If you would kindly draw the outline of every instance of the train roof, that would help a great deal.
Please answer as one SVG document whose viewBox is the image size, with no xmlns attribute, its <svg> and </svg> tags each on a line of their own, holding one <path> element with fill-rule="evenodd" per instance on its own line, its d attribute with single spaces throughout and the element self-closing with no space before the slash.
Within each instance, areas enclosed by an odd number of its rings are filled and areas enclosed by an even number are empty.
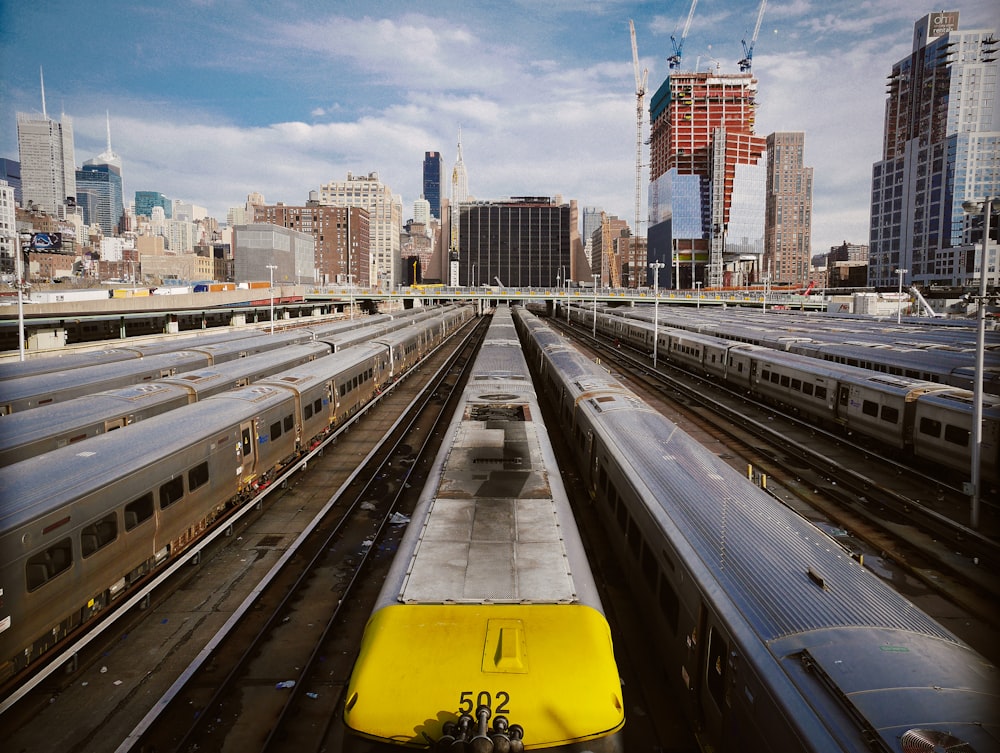
<svg viewBox="0 0 1000 753">
<path fill-rule="evenodd" d="M 135 352 L 120 348 L 107 348 L 99 350 L 84 352 L 76 352 L 53 356 L 33 357 L 23 361 L 13 361 L 0 363 L 0 380 L 5 380 L 55 371 L 61 371 L 91 365 L 136 359 L 140 356 Z"/>
<path fill-rule="evenodd" d="M 4 533 L 34 518 L 56 510 L 70 501 L 134 473 L 138 469 L 175 452 L 182 451 L 197 442 L 214 439 L 221 433 L 247 417 L 247 402 L 254 402 L 260 412 L 289 398 L 289 392 L 274 386 L 251 385 L 207 398 L 201 402 L 188 405 L 162 415 L 91 438 L 81 445 L 70 445 L 0 469 L 0 486 L 4 495 L 4 505 L 0 507 L 0 533 Z"/>
<path fill-rule="evenodd" d="M 331 354 L 330 346 L 323 343 L 308 342 L 278 348 L 274 350 L 228 361 L 208 367 L 188 371 L 158 380 L 164 382 L 185 385 L 201 397 L 219 389 L 219 385 L 231 384 L 234 380 L 244 378 L 255 381 L 263 374 L 272 374 L 288 367 L 290 361 L 311 355 L 318 358 Z"/>
<path fill-rule="evenodd" d="M 24 399 L 36 395 L 44 395 L 80 385 L 95 384 L 95 390 L 100 390 L 100 383 L 121 379 L 133 374 L 155 374 L 155 379 L 160 376 L 156 371 L 173 368 L 184 370 L 206 364 L 206 356 L 200 352 L 184 350 L 160 354 L 146 358 L 106 363 L 12 379 L 0 382 L 0 403 Z"/>
<path fill-rule="evenodd" d="M 419 539 L 406 564 L 407 574 L 394 598 L 405 603 L 572 603 L 583 599 L 597 606 L 596 592 L 586 565 L 574 567 L 584 555 L 569 504 L 541 416 L 521 346 L 508 310 L 499 307 L 473 368 L 460 405 L 435 464 L 436 474 L 429 479 L 407 535 Z"/>
<path fill-rule="evenodd" d="M 635 394 L 617 382 L 600 391 L 577 385 L 579 405 L 595 417 L 595 425 L 606 434 L 606 444 L 630 482 L 643 490 L 642 497 L 657 502 L 652 511 L 664 534 L 680 549 L 679 556 L 708 570 L 765 641 L 773 641 L 789 635 L 831 627 L 860 625 L 911 631 L 950 641 L 956 640 L 948 631 L 878 580 L 856 562 L 828 536 L 748 481 L 721 459 L 706 450 L 662 415 L 648 408 Z M 560 352 L 560 360 L 576 360 L 575 372 L 591 371 L 595 379 L 607 382 L 608 376 L 581 353 Z"/>
<path fill-rule="evenodd" d="M 50 435 L 69 426 L 79 426 L 113 415 L 138 411 L 160 403 L 182 400 L 187 401 L 190 391 L 182 386 L 158 381 L 133 385 L 123 388 L 102 392 L 68 401 L 43 406 L 27 411 L 21 411 L 0 417 L 0 453 L 14 446 L 20 446 Z"/>
</svg>

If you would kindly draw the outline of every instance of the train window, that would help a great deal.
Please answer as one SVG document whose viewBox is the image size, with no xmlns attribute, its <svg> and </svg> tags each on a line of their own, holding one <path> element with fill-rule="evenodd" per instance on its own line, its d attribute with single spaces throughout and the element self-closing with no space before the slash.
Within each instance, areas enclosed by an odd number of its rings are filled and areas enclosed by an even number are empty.
<svg viewBox="0 0 1000 753">
<path fill-rule="evenodd" d="M 287 415 L 283 420 L 283 427 L 285 432 L 291 431 L 294 425 L 292 415 Z"/>
<path fill-rule="evenodd" d="M 802 390 L 804 394 L 811 396 L 814 394 L 814 387 L 812 383 L 808 382 L 803 384 L 803 388 Z"/>
<path fill-rule="evenodd" d="M 251 432 L 249 428 L 244 428 L 242 431 L 242 452 L 244 459 L 248 458 L 251 455 L 252 451 Z"/>
<path fill-rule="evenodd" d="M 717 706 L 722 709 L 725 691 L 725 682 L 728 652 L 728 644 L 714 627 L 710 629 L 706 674 L 707 687 Z"/>
<path fill-rule="evenodd" d="M 152 517 L 153 513 L 153 497 L 152 492 L 148 492 L 139 498 L 127 504 L 124 509 L 125 528 L 127 532 L 146 520 Z"/>
<path fill-rule="evenodd" d="M 762 373 L 761 377 L 762 381 L 770 381 L 771 373 L 769 370 L 763 370 Z"/>
<path fill-rule="evenodd" d="M 968 446 L 970 432 L 966 429 L 949 424 L 945 426 L 944 437 L 947 442 L 964 447 Z"/>
<path fill-rule="evenodd" d="M 655 592 L 658 572 L 658 565 L 652 552 L 648 546 L 644 543 L 641 555 L 641 564 L 643 574 L 651 590 Z"/>
<path fill-rule="evenodd" d="M 604 490 L 606 495 L 609 481 L 606 471 L 605 467 L 603 465 L 599 465 L 599 481 L 598 486 Z"/>
<path fill-rule="evenodd" d="M 189 491 L 193 491 L 208 482 L 209 478 L 209 470 L 207 461 L 201 463 L 188 471 L 188 487 Z"/>
<path fill-rule="evenodd" d="M 304 419 L 308 420 L 312 417 L 313 413 L 313 406 L 310 404 L 306 404 L 304 407 Z"/>
<path fill-rule="evenodd" d="M 45 582 L 68 569 L 72 564 L 71 540 L 67 537 L 44 550 L 30 557 L 26 564 L 26 575 L 28 591 L 33 591 L 42 586 Z"/>
<path fill-rule="evenodd" d="M 770 375 L 770 382 L 775 384 L 779 383 L 781 378 L 779 374 L 774 372 L 773 371 Z"/>
<path fill-rule="evenodd" d="M 81 532 L 81 549 L 83 557 L 87 557 L 115 540 L 118 534 L 117 513 L 111 513 L 102 519 L 83 528 Z"/>
<path fill-rule="evenodd" d="M 800 379 L 791 379 L 791 389 L 795 391 L 802 391 L 802 383 Z"/>
<path fill-rule="evenodd" d="M 815 391 L 815 397 L 820 400 L 826 400 L 827 396 L 827 391 L 826 387 L 820 386 L 816 386 Z"/>
<path fill-rule="evenodd" d="M 182 498 L 183 494 L 183 477 L 179 476 L 171 480 L 160 486 L 159 493 L 159 501 L 161 509 L 165 509 Z"/>
<path fill-rule="evenodd" d="M 919 429 L 920 433 L 930 436 L 939 437 L 941 433 L 942 426 L 941 422 L 930 418 L 922 417 L 919 424 Z"/>
<path fill-rule="evenodd" d="M 270 437 L 270 441 L 274 441 L 280 437 L 282 433 L 281 422 L 279 421 L 274 423 L 270 426 L 269 433 Z"/>
<path fill-rule="evenodd" d="M 868 416 L 877 417 L 879 408 L 878 404 L 873 401 L 867 400 L 863 400 L 862 405 L 862 413 Z"/>
<path fill-rule="evenodd" d="M 780 386 L 787 389 L 790 385 L 790 378 L 786 375 L 782 375 L 780 381 Z"/>
<path fill-rule="evenodd" d="M 624 504 L 619 504 L 616 509 L 616 518 L 619 526 L 623 533 L 627 531 L 629 517 L 628 512 Z"/>
<path fill-rule="evenodd" d="M 629 516 L 627 524 L 626 540 L 629 545 L 631 553 L 638 559 L 640 555 L 641 537 L 638 531 L 637 525 L 634 519 Z"/>
<path fill-rule="evenodd" d="M 850 392 L 849 387 L 845 386 L 841 386 L 839 390 L 839 404 L 842 406 L 846 406 L 849 401 L 849 396 Z"/>
<path fill-rule="evenodd" d="M 665 577 L 661 577 L 659 583 L 659 605 L 665 617 L 673 632 L 676 633 L 679 613 L 679 600 L 677 595 L 671 584 L 667 581 Z"/>
<path fill-rule="evenodd" d="M 319 398 L 314 401 L 313 406 L 313 412 L 317 414 L 322 413 L 322 399 Z"/>
<path fill-rule="evenodd" d="M 343 397 L 346 395 L 346 384 L 341 384 L 339 390 L 340 396 Z"/>
<path fill-rule="evenodd" d="M 880 416 L 881 420 L 895 424 L 899 422 L 899 409 L 889 406 L 883 405 L 881 407 Z"/>
</svg>

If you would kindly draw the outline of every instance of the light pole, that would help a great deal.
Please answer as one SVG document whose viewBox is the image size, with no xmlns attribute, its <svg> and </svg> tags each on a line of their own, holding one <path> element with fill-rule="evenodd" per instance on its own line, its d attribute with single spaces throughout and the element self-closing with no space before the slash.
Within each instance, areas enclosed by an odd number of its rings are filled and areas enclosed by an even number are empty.
<svg viewBox="0 0 1000 753">
<path fill-rule="evenodd" d="M 596 325 L 597 303 L 597 288 L 599 279 L 599 275 L 593 275 L 594 287 L 593 317 L 593 336 L 596 340 Z"/>
<path fill-rule="evenodd" d="M 270 293 L 270 333 L 274 335 L 274 306 L 273 283 L 273 273 L 276 268 L 276 265 L 267 265 L 270 275 L 269 291 Z"/>
<path fill-rule="evenodd" d="M 978 528 L 981 491 L 981 457 L 983 406 L 983 375 L 984 371 L 986 282 L 988 268 L 987 261 L 991 217 L 995 198 L 988 198 L 983 203 L 968 201 L 963 203 L 963 209 L 968 213 L 984 212 L 984 223 L 979 272 L 979 292 L 976 300 L 977 338 L 974 385 L 971 469 L 971 503 L 970 524 L 973 529 Z"/>
<path fill-rule="evenodd" d="M 697 280 L 694 284 L 696 289 L 697 300 L 696 304 L 696 308 L 700 310 L 700 289 L 703 283 Z"/>
<path fill-rule="evenodd" d="M 477 267 L 476 263 L 473 263 L 472 266 L 471 287 L 474 288 L 476 287 L 476 275 Z"/>
<path fill-rule="evenodd" d="M 902 291 L 903 277 L 908 273 L 908 269 L 897 269 L 896 272 L 899 276 L 898 300 L 897 313 L 897 324 L 901 324 L 902 298 Z"/>
<path fill-rule="evenodd" d="M 32 233 L 24 232 L 12 239 L 15 245 L 15 283 L 18 295 L 18 325 L 19 359 L 22 363 L 25 359 L 25 346 L 23 300 L 23 293 L 25 286 L 23 263 L 25 250 L 29 248 L 32 240 Z"/>
<path fill-rule="evenodd" d="M 655 369 L 657 365 L 658 333 L 658 283 L 659 271 L 666 265 L 662 262 L 651 262 L 648 267 L 653 271 L 654 287 L 654 331 L 653 354 L 653 365 Z"/>
</svg>

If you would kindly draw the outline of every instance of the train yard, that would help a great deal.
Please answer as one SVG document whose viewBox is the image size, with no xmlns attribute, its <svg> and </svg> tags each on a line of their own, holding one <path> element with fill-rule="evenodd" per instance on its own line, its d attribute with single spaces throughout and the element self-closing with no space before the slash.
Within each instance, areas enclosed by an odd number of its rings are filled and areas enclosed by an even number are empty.
<svg viewBox="0 0 1000 753">
<path fill-rule="evenodd" d="M 296 463 L 268 477 L 260 496 L 242 498 L 243 520 L 219 523 L 215 538 L 150 596 L 129 602 L 140 604 L 74 656 L 71 673 L 53 673 L 0 715 L 0 726 L 11 750 L 332 750 L 358 746 L 341 721 L 364 626 L 403 539 L 427 475 L 436 473 L 435 448 L 468 374 L 477 338 L 464 336 L 406 366 L 407 376 L 366 408 L 338 422 L 338 435 L 305 446 Z M 745 477 L 838 541 L 846 558 L 858 560 L 994 664 L 999 658 L 993 639 L 1000 624 L 993 577 L 998 561 L 998 526 L 991 485 L 985 493 L 981 526 L 968 526 L 968 500 L 948 472 L 859 434 L 847 435 L 735 388 L 719 392 L 719 381 L 702 374 L 673 373 L 666 342 L 656 369 L 647 354 L 608 334 L 593 339 L 584 319 L 565 332 L 592 348 L 590 358 Z M 608 620 L 624 689 L 624 737 L 609 737 L 611 748 L 689 751 L 701 744 L 728 750 L 732 743 L 701 710 L 682 718 L 668 672 L 651 667 L 646 601 L 637 601 L 629 581 L 650 571 L 645 553 L 640 571 L 629 573 L 626 555 L 608 540 L 599 502 L 586 504 L 587 466 L 575 460 L 566 411 L 543 405 L 561 471 Z M 468 751 L 482 718 L 503 716 L 499 693 L 470 687 L 487 705 L 470 700 L 469 721 L 442 728 L 441 721 L 455 709 L 424 709 L 439 721 L 420 729 L 414 742 L 465 737 Z M 537 720 L 512 735 L 506 716 L 500 729 L 487 734 L 530 744 L 545 726 Z M 827 572 L 809 570 L 815 586 L 839 590 L 840 565 Z M 513 395 L 494 363 L 487 378 L 499 384 L 490 400 L 512 403 Z M 395 716 L 420 697 L 419 691 L 398 700 L 379 690 L 379 703 L 393 707 Z M 523 703 L 508 715 L 512 724 L 531 716 Z M 712 679 L 708 677 L 697 704 L 711 703 Z M 995 668 L 981 682 L 996 697 Z M 262 390 L 281 375 L 261 374 Z M 837 734 L 843 749 L 852 749 L 847 732 Z M 430 672 L 439 684 L 448 662 Z M 981 739 L 959 724 L 963 739 Z M 522 598 L 516 619 L 528 619 Z M 320 349 L 302 368 L 314 368 Z"/>
</svg>

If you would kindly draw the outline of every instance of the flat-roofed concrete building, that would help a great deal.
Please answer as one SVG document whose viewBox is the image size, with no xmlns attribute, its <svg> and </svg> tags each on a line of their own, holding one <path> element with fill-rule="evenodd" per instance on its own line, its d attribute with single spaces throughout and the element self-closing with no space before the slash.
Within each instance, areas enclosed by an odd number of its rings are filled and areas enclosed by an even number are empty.
<svg viewBox="0 0 1000 753">
<path fill-rule="evenodd" d="M 316 274 L 314 259 L 315 240 L 310 234 L 272 224 L 261 223 L 235 226 L 233 235 L 234 281 L 239 282 L 273 280 L 275 284 L 286 283 L 311 285 L 316 283 Z M 274 270 L 268 269 L 273 264 Z"/>
</svg>

